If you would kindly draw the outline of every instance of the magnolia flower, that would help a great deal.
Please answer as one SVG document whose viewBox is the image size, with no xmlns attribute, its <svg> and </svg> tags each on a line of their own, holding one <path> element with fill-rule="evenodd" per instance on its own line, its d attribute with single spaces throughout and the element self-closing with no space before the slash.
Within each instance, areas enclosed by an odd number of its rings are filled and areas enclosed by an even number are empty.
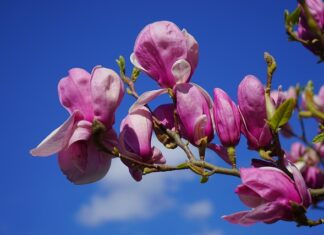
<svg viewBox="0 0 324 235">
<path fill-rule="evenodd" d="M 317 143 L 314 145 L 316 149 L 316 150 L 319 154 L 322 159 L 324 160 L 324 143 L 323 142 L 321 143 Z"/>
<path fill-rule="evenodd" d="M 315 33 L 309 28 L 305 14 L 303 10 L 302 10 L 299 21 L 297 31 L 298 37 L 306 41 L 312 42 L 311 43 L 311 44 L 306 46 L 309 50 L 313 52 L 313 53 L 321 56 L 322 54 L 322 46 L 320 41 Z M 324 4 L 322 0 L 306 0 L 306 4 L 308 8 L 320 31 L 324 31 Z"/>
<path fill-rule="evenodd" d="M 294 181 L 289 176 L 279 169 L 272 167 L 251 168 L 241 169 L 240 171 L 242 182 L 242 184 L 237 187 L 235 191 L 238 195 L 240 199 L 244 204 L 253 209 L 249 211 L 243 211 L 227 216 L 223 216 L 224 219 L 232 223 L 243 225 L 250 225 L 258 222 L 273 223 L 279 220 L 284 220 L 289 221 L 295 219 L 292 210 L 292 202 L 307 208 L 311 202 L 311 198 L 304 181 L 300 173 L 296 168 L 291 166 Z"/>
<path fill-rule="evenodd" d="M 184 30 L 182 32 L 174 23 L 167 21 L 159 21 L 148 25 L 141 31 L 136 40 L 134 48 L 134 52 L 131 56 L 131 60 L 134 65 L 148 74 L 152 78 L 158 82 L 161 87 L 168 87 L 172 88 L 175 84 L 188 82 L 190 79 L 198 63 L 198 55 L 199 49 L 198 44 L 194 38 L 194 37 Z"/>
<path fill-rule="evenodd" d="M 320 188 L 324 187 L 324 173 L 319 167 L 313 166 L 308 166 L 303 169 L 302 174 L 305 180 L 306 184 L 309 188 Z"/>
<path fill-rule="evenodd" d="M 314 94 L 313 99 L 313 101 L 315 105 L 319 111 L 324 112 L 324 85 L 322 85 L 318 93 L 319 94 Z M 302 93 L 301 99 L 302 98 L 301 106 L 304 110 L 308 110 L 307 104 L 306 101 L 305 93 Z"/>
<path fill-rule="evenodd" d="M 297 97 L 297 95 L 295 87 L 289 87 L 289 89 L 285 91 L 282 90 L 281 86 L 279 86 L 278 90 L 272 90 L 270 95 L 274 102 L 276 108 L 277 108 L 286 100 L 292 98 L 296 99 Z"/>
<path fill-rule="evenodd" d="M 315 104 L 321 112 L 324 112 L 324 85 L 322 85 L 317 95 L 314 95 L 313 99 Z"/>
<path fill-rule="evenodd" d="M 122 99 L 124 92 L 123 84 L 118 75 L 113 71 L 109 69 L 101 67 L 96 67 L 91 75 L 85 70 L 78 68 L 71 69 L 68 76 L 60 80 L 58 87 L 58 91 L 61 104 L 69 111 L 70 117 L 39 144 L 35 149 L 31 150 L 32 156 L 48 156 L 58 152 L 58 160 L 61 170 L 67 177 L 71 181 L 76 184 L 81 184 L 90 183 L 98 180 L 105 176 L 110 166 L 111 158 L 109 154 L 99 151 L 92 138 L 92 124 L 95 119 L 103 123 L 106 129 L 102 136 L 102 142 L 107 148 L 111 148 L 119 144 L 117 138 L 115 131 L 111 128 L 114 122 L 114 114 Z"/>
<path fill-rule="evenodd" d="M 189 83 L 185 83 L 176 85 L 174 89 L 176 97 L 176 107 L 177 113 L 179 117 L 180 127 L 180 132 L 182 136 L 195 146 L 199 145 L 202 139 L 207 138 L 207 142 L 209 142 L 213 139 L 214 135 L 212 120 L 212 105 L 211 101 L 206 92 L 199 87 Z"/>
<path fill-rule="evenodd" d="M 218 136 L 223 146 L 235 146 L 239 143 L 240 137 L 241 122 L 241 118 L 238 109 L 236 105 L 226 93 L 222 90 L 218 88 L 214 88 L 214 113 L 215 125 Z"/>
<path fill-rule="evenodd" d="M 125 155 L 143 163 L 158 164 L 165 164 L 165 159 L 159 149 L 155 147 L 151 147 L 152 129 L 152 117 L 150 112 L 146 107 L 142 106 L 134 110 L 125 117 L 121 123 L 120 130 L 120 152 Z M 129 170 L 132 176 L 136 181 L 140 181 L 142 178 L 143 169 L 133 164 L 130 160 L 126 160 L 122 159 L 125 164 L 129 167 Z"/>
<path fill-rule="evenodd" d="M 294 163 L 301 159 L 304 155 L 306 150 L 305 146 L 299 142 L 294 142 L 291 146 L 290 153 L 287 154 L 287 156 L 288 160 Z"/>
<path fill-rule="evenodd" d="M 297 95 L 295 87 L 288 87 L 290 88 L 286 91 L 282 91 L 282 89 L 280 85 L 278 89 L 279 90 L 272 90 L 270 96 L 271 97 L 273 102 L 276 109 L 285 101 L 288 99 L 292 98 L 296 100 L 297 99 Z M 280 132 L 284 137 L 288 138 L 293 137 L 292 132 L 293 131 L 292 128 L 289 123 L 286 123 L 285 125 L 281 127 L 281 132 Z"/>
<path fill-rule="evenodd" d="M 267 119 L 265 97 L 265 90 L 262 84 L 256 77 L 252 75 L 248 75 L 243 79 L 239 85 L 238 90 L 238 103 L 240 112 L 241 112 L 243 124 L 242 127 L 242 131 L 243 135 L 247 138 L 249 148 L 256 150 L 269 145 L 272 139 L 271 132 L 265 120 Z"/>
</svg>

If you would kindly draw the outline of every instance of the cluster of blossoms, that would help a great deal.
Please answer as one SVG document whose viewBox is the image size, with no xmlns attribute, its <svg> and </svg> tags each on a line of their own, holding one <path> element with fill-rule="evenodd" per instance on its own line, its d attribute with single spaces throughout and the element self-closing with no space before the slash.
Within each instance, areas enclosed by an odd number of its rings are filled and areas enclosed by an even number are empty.
<svg viewBox="0 0 324 235">
<path fill-rule="evenodd" d="M 286 13 L 286 26 L 287 32 L 291 40 L 297 41 L 299 42 L 313 53 L 321 58 L 321 62 L 324 58 L 324 35 L 323 37 L 324 29 L 324 4 L 322 0 L 298 0 L 299 4 L 295 11 L 291 14 Z M 296 24 L 297 28 L 296 32 L 293 32 L 293 28 Z"/>
<path fill-rule="evenodd" d="M 324 158 L 324 146 L 320 143 L 307 148 L 301 144 L 294 144 L 290 153 L 285 153 L 281 148 L 276 127 L 288 136 L 294 133 L 287 121 L 274 128 L 268 123 L 273 122 L 276 112 L 291 101 L 296 105 L 297 95 L 296 89 L 292 88 L 285 92 L 280 89 L 272 92 L 255 76 L 247 75 L 238 86 L 237 105 L 226 92 L 219 88 L 213 90 L 214 98 L 210 97 L 208 92 L 198 85 L 190 82 L 198 63 L 199 47 L 196 39 L 185 30 L 180 30 L 173 22 L 159 21 L 148 25 L 141 31 L 136 40 L 133 53 L 130 58 L 135 68 L 145 73 L 159 84 L 160 89 L 145 92 L 139 96 L 135 94 L 133 81 L 125 76 L 122 68 L 120 76 L 112 70 L 98 66 L 90 73 L 82 69 L 76 68 L 70 70 L 69 75 L 60 81 L 58 87 L 60 102 L 70 112 L 70 117 L 35 148 L 30 152 L 34 156 L 48 156 L 58 152 L 58 161 L 62 171 L 70 181 L 76 184 L 84 184 L 96 181 L 105 176 L 109 169 L 112 158 L 119 158 L 129 169 L 130 175 L 139 182 L 148 169 L 154 171 L 190 169 L 204 177 L 212 175 L 213 166 L 204 160 L 206 147 L 212 150 L 233 167 L 223 170 L 230 174 L 241 177 L 242 183 L 235 190 L 242 202 L 253 209 L 222 217 L 233 223 L 248 225 L 258 222 L 272 223 L 281 220 L 294 220 L 302 215 L 296 213 L 298 208 L 306 208 L 311 205 L 312 199 L 308 188 L 320 188 L 324 186 L 324 172 L 319 168 L 320 158 Z M 151 144 L 153 131 L 166 148 L 181 147 L 189 158 L 184 167 L 167 167 L 162 151 Z M 235 148 L 240 142 L 241 132 L 247 140 L 248 149 L 259 152 L 264 160 L 255 161 L 251 167 L 237 169 Z M 130 91 L 137 99 L 120 125 L 119 135 L 114 129 L 115 113 L 124 95 L 124 82 L 134 89 Z M 150 110 L 149 103 L 158 96 L 168 93 L 172 102 L 160 105 L 154 110 Z M 324 110 L 323 86 L 319 95 L 313 98 L 315 105 L 320 113 Z M 183 139 L 199 149 L 199 159 L 193 156 L 187 144 L 183 143 Z M 215 134 L 219 137 L 220 143 L 214 143 Z"/>
</svg>

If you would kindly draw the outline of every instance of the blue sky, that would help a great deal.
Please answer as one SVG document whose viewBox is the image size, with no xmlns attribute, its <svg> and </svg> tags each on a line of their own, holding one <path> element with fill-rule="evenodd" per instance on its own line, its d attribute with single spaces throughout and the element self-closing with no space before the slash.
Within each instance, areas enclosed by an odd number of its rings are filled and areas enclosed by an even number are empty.
<svg viewBox="0 0 324 235">
<path fill-rule="evenodd" d="M 278 68 L 274 80 L 274 86 L 282 84 L 284 89 L 297 82 L 304 84 L 311 78 L 318 88 L 323 82 L 323 65 L 316 64 L 317 58 L 296 43 L 289 43 L 284 31 L 283 20 L 283 10 L 295 8 L 295 1 L 261 1 L 257 0 L 241 1 L 176 1 L 172 0 L 156 1 L 143 0 L 133 1 L 99 1 L 95 0 L 45 1 L 1 0 L 0 5 L 0 65 L 1 129 L 0 134 L 2 154 L 0 177 L 0 234 L 7 235 L 64 235 L 77 234 L 81 235 L 122 234 L 190 234 L 195 235 L 268 234 L 287 232 L 294 234 L 323 234 L 323 226 L 312 228 L 298 228 L 292 223 L 279 222 L 271 226 L 260 224 L 248 228 L 232 225 L 220 219 L 222 215 L 245 209 L 233 192 L 239 180 L 223 176 L 214 176 L 207 184 L 201 185 L 198 178 L 189 173 L 177 174 L 161 174 L 145 177 L 142 183 L 134 183 L 121 164 L 115 163 L 105 179 L 95 184 L 76 186 L 67 181 L 58 168 L 56 157 L 42 158 L 32 158 L 28 151 L 66 119 L 69 114 L 60 106 L 57 95 L 57 82 L 73 67 L 81 67 L 90 71 L 97 64 L 116 69 L 115 59 L 121 54 L 128 58 L 131 53 L 137 34 L 146 24 L 160 20 L 171 20 L 181 28 L 186 28 L 200 43 L 200 62 L 192 80 L 204 87 L 211 93 L 214 86 L 226 90 L 236 101 L 236 90 L 241 79 L 248 74 L 253 74 L 264 80 L 266 70 L 262 52 L 268 51 L 277 58 Z M 250 158 L 257 154 L 245 150 L 246 141 L 243 137 L 238 152 L 239 164 L 247 166 Z M 116 117 L 116 129 L 134 99 L 126 95 Z M 142 91 L 157 88 L 156 84 L 144 75 L 138 80 L 138 91 Z M 171 163 L 183 159 L 180 152 L 166 153 Z M 323 215 L 323 211 L 316 210 L 309 213 L 314 219 Z M 222 164 L 218 157 L 209 153 L 208 158 L 215 163 Z M 313 134 L 316 126 L 309 120 L 308 129 Z M 289 146 L 290 140 L 284 146 Z"/>
</svg>

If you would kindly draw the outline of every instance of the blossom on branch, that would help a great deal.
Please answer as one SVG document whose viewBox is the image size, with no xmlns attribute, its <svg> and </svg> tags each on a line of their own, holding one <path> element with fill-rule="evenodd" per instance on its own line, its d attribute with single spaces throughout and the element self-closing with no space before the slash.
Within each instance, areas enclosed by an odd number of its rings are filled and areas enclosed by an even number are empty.
<svg viewBox="0 0 324 235">
<path fill-rule="evenodd" d="M 102 136 L 102 142 L 106 147 L 111 149 L 118 144 L 117 136 L 112 127 L 115 118 L 114 114 L 122 99 L 124 92 L 124 87 L 122 82 L 117 74 L 113 70 L 101 67 L 95 67 L 91 75 L 85 70 L 78 68 L 71 69 L 68 76 L 60 80 L 58 87 L 59 96 L 61 104 L 69 111 L 70 117 L 39 144 L 35 149 L 31 150 L 32 156 L 48 156 L 58 152 L 58 162 L 62 171 L 70 181 L 76 184 L 84 184 L 93 182 L 98 180 L 105 176 L 110 166 L 112 156 L 106 153 L 99 151 L 93 140 L 92 129 L 92 125 L 95 120 L 100 121 L 104 126 L 105 130 Z"/>
<path fill-rule="evenodd" d="M 238 102 L 240 113 L 241 111 L 243 125 L 242 126 L 242 131 L 243 135 L 247 138 L 249 148 L 255 150 L 265 147 L 269 145 L 272 139 L 270 128 L 266 122 L 267 116 L 266 111 L 265 94 L 265 90 L 262 84 L 256 77 L 252 75 L 248 75 L 243 79 L 239 85 L 238 90 Z"/>
<path fill-rule="evenodd" d="M 285 220 L 287 221 L 294 220 L 294 216 L 292 207 L 292 203 L 302 206 L 306 208 L 311 204 L 311 198 L 309 192 L 306 187 L 305 183 L 299 171 L 295 167 L 291 167 L 294 180 L 292 180 L 285 172 L 273 167 L 263 167 L 259 168 L 241 168 L 240 173 L 242 181 L 242 184 L 237 187 L 235 191 L 238 195 L 240 199 L 244 204 L 253 209 L 249 211 L 242 211 L 231 215 L 223 216 L 224 219 L 232 223 L 243 225 L 251 225 L 257 222 L 273 223 L 279 220 Z"/>
<path fill-rule="evenodd" d="M 121 153 L 127 156 L 144 163 L 155 164 L 161 164 L 165 163 L 165 159 L 159 149 L 155 147 L 151 147 L 151 143 L 152 133 L 153 129 L 152 116 L 149 110 L 144 106 L 143 106 L 131 111 L 121 122 L 119 139 L 120 143 L 120 148 Z M 141 181 L 143 172 L 142 166 L 134 164 L 134 163 L 128 160 L 122 159 L 123 162 L 127 165 L 132 176 L 136 181 Z"/>
<path fill-rule="evenodd" d="M 152 23 L 148 25 L 141 31 L 136 40 L 134 48 L 134 52 L 131 56 L 131 60 L 134 65 L 148 74 L 152 78 L 158 82 L 161 87 L 165 88 L 167 87 L 172 88 L 175 84 L 189 82 L 190 79 L 198 63 L 199 46 L 197 42 L 192 35 L 191 35 L 185 30 L 180 30 L 174 23 L 167 21 L 157 21 L 159 22 Z"/>
</svg>

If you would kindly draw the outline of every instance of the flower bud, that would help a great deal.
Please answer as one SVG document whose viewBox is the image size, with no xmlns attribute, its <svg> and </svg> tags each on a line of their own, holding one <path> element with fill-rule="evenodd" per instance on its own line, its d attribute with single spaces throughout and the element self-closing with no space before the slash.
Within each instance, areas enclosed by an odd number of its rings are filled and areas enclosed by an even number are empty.
<svg viewBox="0 0 324 235">
<path fill-rule="evenodd" d="M 287 155 L 288 160 L 294 163 L 298 161 L 302 158 L 303 158 L 306 150 L 305 146 L 299 142 L 296 142 L 291 145 L 290 153 L 288 154 Z"/>
<path fill-rule="evenodd" d="M 227 147 L 231 146 L 235 146 L 239 143 L 240 137 L 241 122 L 241 118 L 237 107 L 228 95 L 222 90 L 218 88 L 214 88 L 214 117 L 216 130 L 219 138 L 223 146 Z"/>
<path fill-rule="evenodd" d="M 206 97 L 204 91 L 197 86 L 187 83 L 182 84 L 175 85 L 176 103 L 176 108 L 179 119 L 181 135 L 194 145 L 199 145 L 202 140 L 207 136 L 207 142 L 210 142 L 213 138 L 214 134 L 211 116 L 212 108 L 212 104 L 208 97 Z"/>
<path fill-rule="evenodd" d="M 131 157 L 140 162 L 154 164 L 165 163 L 165 160 L 160 150 L 155 147 L 151 147 L 152 129 L 152 117 L 150 112 L 145 106 L 141 106 L 134 110 L 125 117 L 121 123 L 120 130 L 120 152 L 126 156 Z M 140 181 L 142 179 L 142 175 L 143 169 L 139 166 L 134 165 L 131 161 L 122 159 L 124 163 L 128 166 L 131 174 L 136 181 Z"/>
<path fill-rule="evenodd" d="M 302 174 L 305 180 L 306 184 L 309 188 L 313 188 L 315 189 L 324 187 L 324 173 L 319 167 L 313 166 L 309 166 L 304 169 L 303 168 Z"/>
<path fill-rule="evenodd" d="M 161 87 L 167 87 L 171 88 L 176 84 L 181 83 L 185 83 L 189 81 L 198 63 L 198 55 L 199 49 L 198 44 L 194 38 L 194 37 L 184 30 L 182 32 L 174 23 L 167 21 L 159 21 L 148 25 L 141 31 L 136 40 L 134 48 L 134 52 L 131 57 L 131 60 L 135 66 L 144 71 L 152 78 L 158 82 Z"/>
<path fill-rule="evenodd" d="M 255 150 L 269 145 L 272 139 L 271 132 L 265 120 L 267 119 L 265 99 L 265 92 L 264 88 L 262 84 L 256 77 L 252 75 L 248 75 L 243 79 L 239 85 L 238 90 L 238 103 L 240 112 L 241 112 L 243 124 L 242 127 L 242 131 L 243 135 L 247 138 L 249 148 Z"/>
</svg>

